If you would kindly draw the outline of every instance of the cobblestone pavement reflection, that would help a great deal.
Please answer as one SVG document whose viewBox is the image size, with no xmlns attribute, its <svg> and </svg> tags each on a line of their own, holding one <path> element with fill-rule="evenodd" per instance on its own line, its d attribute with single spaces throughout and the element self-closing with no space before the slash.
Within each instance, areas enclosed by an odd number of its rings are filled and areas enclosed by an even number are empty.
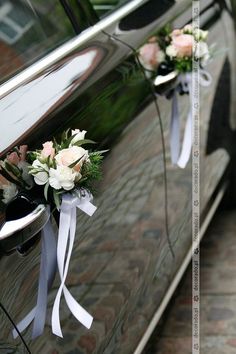
<svg viewBox="0 0 236 354">
<path fill-rule="evenodd" d="M 208 354 L 231 354 L 236 353 L 236 259 L 236 226 L 235 221 L 236 215 L 236 211 L 229 211 L 219 212 L 215 217 L 202 242 L 201 251 L 201 299 L 201 317 L 200 321 L 201 343 L 201 353 Z M 192 329 L 191 310 L 191 282 L 192 270 L 190 265 L 176 293 L 163 318 L 161 323 L 157 327 L 143 354 L 188 354 L 192 353 L 191 344 L 192 346 L 191 335 Z"/>
</svg>

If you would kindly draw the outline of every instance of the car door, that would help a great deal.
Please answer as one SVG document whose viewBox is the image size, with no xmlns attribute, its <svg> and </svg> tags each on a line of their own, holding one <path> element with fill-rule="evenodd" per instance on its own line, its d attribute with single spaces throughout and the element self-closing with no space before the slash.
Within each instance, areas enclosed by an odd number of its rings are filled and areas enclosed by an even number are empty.
<svg viewBox="0 0 236 354">
<path fill-rule="evenodd" d="M 24 332 L 24 337 L 31 351 L 35 353 L 46 352 L 50 353 L 63 352 L 112 352 L 117 346 L 118 334 L 131 316 L 136 323 L 136 309 L 145 295 L 147 284 L 151 281 L 156 264 L 156 255 L 167 243 L 165 226 L 163 170 L 164 162 L 161 132 L 149 84 L 136 62 L 136 58 L 124 44 L 115 40 L 103 31 L 106 27 L 106 22 L 99 21 L 93 26 L 67 42 L 22 71 L 1 85 L 1 110 L 4 123 L 2 127 L 1 152 L 3 157 L 8 150 L 17 144 L 28 144 L 30 148 L 39 147 L 45 141 L 68 127 L 86 129 L 88 137 L 98 142 L 98 148 L 109 149 L 103 165 L 103 178 L 97 187 L 94 202 L 99 209 L 91 220 L 80 214 L 78 219 L 76 244 L 74 248 L 67 284 L 71 292 L 94 317 L 94 324 L 89 332 L 73 319 L 62 302 L 61 311 L 64 339 L 59 341 L 51 332 L 49 316 L 58 283 L 58 278 L 49 294 L 49 312 L 44 335 L 31 341 L 31 327 Z M 29 239 L 14 238 L 14 244 L 2 242 L 3 254 L 1 261 L 2 285 L 0 297 L 16 324 L 35 306 L 39 271 L 41 239 L 37 236 Z M 83 1 L 83 11 L 88 13 L 88 21 L 96 21 L 95 14 L 89 6 L 85 7 Z M 6 342 L 11 340 L 11 327 L 2 337 Z M 167 279 L 163 277 L 160 287 L 163 294 Z M 76 15 L 72 19 L 78 24 Z M 14 253 L 9 254 L 9 246 Z"/>
<path fill-rule="evenodd" d="M 231 93 L 235 91 L 235 40 L 234 19 L 230 3 L 222 1 L 204 1 L 200 7 L 200 28 L 209 31 L 209 45 L 215 53 L 209 65 L 205 68 L 212 78 L 211 86 L 207 87 L 201 87 L 200 100 L 200 200 L 201 221 L 200 236 L 201 238 L 223 196 L 232 171 L 232 159 L 234 152 L 235 103 Z M 157 116 L 160 112 L 160 119 L 163 126 L 163 133 L 165 140 L 166 181 L 168 198 L 168 223 L 170 242 L 176 258 L 171 262 L 171 250 L 167 245 L 156 252 L 156 271 L 153 275 L 153 280 L 145 290 L 150 294 L 156 294 L 158 287 L 157 283 L 161 283 L 165 275 L 169 280 L 170 284 L 174 284 L 176 278 L 182 274 L 186 260 L 190 260 L 192 241 L 192 186 L 194 175 L 192 168 L 191 158 L 186 167 L 182 169 L 172 165 L 170 155 L 170 124 L 172 101 L 159 92 L 155 84 L 152 89 L 156 90 Z M 170 1 L 164 1 L 160 4 L 156 1 L 147 1 L 122 18 L 117 25 L 112 25 L 105 30 L 110 35 L 130 47 L 135 52 L 152 37 L 158 35 L 161 29 L 170 26 L 174 29 L 181 28 L 192 22 L 192 1 L 181 1 L 174 3 Z M 150 319 L 157 308 L 156 316 L 153 317 L 153 321 L 145 332 L 140 331 L 144 336 L 140 342 L 135 353 L 140 352 L 150 332 L 160 315 L 159 306 L 164 303 L 168 296 L 153 297 L 149 296 L 148 301 L 143 301 L 140 309 L 136 313 L 145 314 Z M 178 96 L 181 125 L 181 135 L 183 139 L 187 115 L 192 106 L 188 95 Z M 97 10 L 101 12 L 101 16 L 107 16 L 101 10 L 101 2 L 91 0 Z M 137 328 L 127 325 L 131 332 L 137 334 Z M 149 81 L 152 85 L 156 77 L 148 74 Z M 173 87 L 171 81 L 169 89 Z M 102 2 L 108 5 L 109 1 Z"/>
<path fill-rule="evenodd" d="M 98 148 L 110 149 L 103 163 L 103 180 L 98 184 L 94 202 L 99 208 L 91 220 L 82 215 L 78 216 L 76 243 L 73 253 L 67 284 L 72 293 L 94 317 L 94 324 L 89 331 L 78 324 L 67 310 L 65 304 L 60 304 L 64 338 L 59 340 L 51 334 L 49 315 L 44 335 L 32 341 L 30 328 L 23 335 L 32 352 L 65 353 L 130 353 L 137 347 L 155 312 L 159 308 L 191 242 L 191 201 L 189 197 L 191 189 L 191 170 L 190 165 L 184 170 L 177 169 L 170 165 L 168 140 L 171 103 L 163 97 L 157 97 L 162 119 L 157 114 L 156 98 L 149 80 L 145 77 L 134 52 L 157 30 L 166 24 L 181 25 L 191 20 L 191 1 L 165 2 L 134 0 L 120 2 L 82 1 L 80 5 L 90 27 L 18 75 L 17 79 L 13 78 L 0 88 L 5 110 L 4 138 L 0 150 L 5 151 L 16 144 L 27 143 L 32 149 L 68 127 L 88 130 L 88 137 L 98 142 Z M 5 255 L 2 269 L 6 269 L 3 298 L 16 323 L 35 305 L 40 252 L 40 241 L 25 258 L 15 260 L 15 266 L 10 258 Z M 49 295 L 49 309 L 53 305 L 58 278 Z M 184 97 L 181 101 L 183 112 L 188 110 L 188 98 Z M 9 293 L 14 274 L 14 294 Z M 166 186 L 168 190 L 168 225 L 167 220 Z M 74 26 L 78 26 L 78 16 L 73 16 Z M 9 134 L 17 121 L 17 132 Z M 166 157 L 163 148 L 163 138 L 165 137 Z M 223 158 L 222 174 L 227 163 Z M 171 246 L 168 237 L 168 227 L 170 232 Z M 215 176 L 211 185 L 217 184 Z M 174 250 L 174 260 L 170 245 Z M 15 302 L 16 296 L 20 301 Z"/>
</svg>

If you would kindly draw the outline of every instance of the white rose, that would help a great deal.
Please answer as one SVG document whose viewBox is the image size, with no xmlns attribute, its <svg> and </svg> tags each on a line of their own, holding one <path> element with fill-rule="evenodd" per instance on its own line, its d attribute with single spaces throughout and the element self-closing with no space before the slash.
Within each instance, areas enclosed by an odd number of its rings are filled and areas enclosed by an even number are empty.
<svg viewBox="0 0 236 354">
<path fill-rule="evenodd" d="M 176 48 L 172 45 L 169 45 L 166 49 L 166 53 L 169 57 L 173 58 L 171 57 L 175 57 L 177 56 L 177 52 Z"/>
<path fill-rule="evenodd" d="M 85 134 L 88 132 L 84 130 L 82 131 L 78 130 L 80 129 L 74 129 L 76 130 L 72 130 L 72 136 L 75 135 L 75 136 L 71 141 L 70 146 L 72 146 L 76 143 L 81 140 L 84 140 L 85 136 Z"/>
<path fill-rule="evenodd" d="M 35 170 L 39 169 L 39 172 L 34 172 L 33 174 L 35 183 L 39 185 L 43 185 L 47 183 L 48 181 L 49 175 L 48 173 L 49 169 L 47 165 L 40 162 L 40 161 L 36 159 L 32 164 L 32 166 Z"/>
<path fill-rule="evenodd" d="M 89 161 L 89 156 L 88 151 L 84 149 L 81 147 L 75 146 L 73 146 L 66 149 L 61 150 L 55 157 L 56 162 L 58 166 L 63 166 L 68 167 L 74 163 L 79 160 L 79 162 L 72 168 L 79 173 L 82 166 L 84 161 Z"/>
<path fill-rule="evenodd" d="M 14 183 L 10 183 L 8 184 L 2 185 L 1 188 L 3 191 L 3 197 L 2 201 L 6 204 L 8 203 L 17 195 L 18 191 L 18 190 L 15 184 Z"/>
<path fill-rule="evenodd" d="M 197 43 L 195 49 L 195 56 L 196 58 L 204 60 L 205 63 L 210 57 L 208 45 L 204 42 L 201 41 Z"/>
<path fill-rule="evenodd" d="M 70 190 L 74 188 L 74 182 L 77 174 L 74 170 L 68 167 L 64 166 L 57 166 L 57 168 L 56 169 L 50 168 L 49 173 L 49 183 L 52 188 L 57 189 L 57 190 L 62 188 L 66 190 Z"/>
</svg>

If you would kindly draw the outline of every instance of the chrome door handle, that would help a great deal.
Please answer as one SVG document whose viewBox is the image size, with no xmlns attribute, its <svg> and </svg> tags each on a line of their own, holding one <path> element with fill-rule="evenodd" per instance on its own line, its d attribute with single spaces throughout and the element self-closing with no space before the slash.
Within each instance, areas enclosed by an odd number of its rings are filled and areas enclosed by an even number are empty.
<svg viewBox="0 0 236 354">
<path fill-rule="evenodd" d="M 165 75 L 158 75 L 154 80 L 154 86 L 157 88 L 170 84 L 176 83 L 175 82 L 178 76 L 178 72 L 177 71 L 173 71 Z"/>
<path fill-rule="evenodd" d="M 25 216 L 18 219 L 5 222 L 0 230 L 0 246 L 5 252 L 9 252 L 15 249 L 23 244 L 39 233 L 48 221 L 50 217 L 50 211 L 48 206 L 41 204 L 39 204 L 32 212 Z"/>
</svg>

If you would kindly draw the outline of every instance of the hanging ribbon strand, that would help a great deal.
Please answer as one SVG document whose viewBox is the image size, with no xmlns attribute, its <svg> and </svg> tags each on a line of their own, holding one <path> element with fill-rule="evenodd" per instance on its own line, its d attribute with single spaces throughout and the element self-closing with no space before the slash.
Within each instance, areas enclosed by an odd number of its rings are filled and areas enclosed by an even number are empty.
<svg viewBox="0 0 236 354">
<path fill-rule="evenodd" d="M 32 340 L 34 339 L 42 334 L 44 329 L 46 317 L 47 303 L 48 292 L 51 287 L 55 277 L 57 260 L 56 259 L 56 242 L 54 233 L 50 219 L 42 230 L 42 244 L 40 266 L 40 270 L 38 290 L 37 301 L 36 306 L 28 313 L 24 319 L 17 324 L 18 332 L 22 332 L 33 322 Z M 13 330 L 13 337 L 17 339 L 18 335 L 16 330 Z"/>
<path fill-rule="evenodd" d="M 185 168 L 189 160 L 191 153 L 193 139 L 192 138 L 192 74 L 188 73 L 186 74 L 181 74 L 179 77 L 178 84 L 174 90 L 172 105 L 171 121 L 170 128 L 170 140 L 171 160 L 174 165 L 177 165 L 181 168 Z M 189 93 L 190 108 L 188 113 L 184 131 L 184 136 L 182 146 L 180 150 L 180 120 L 178 104 L 178 97 L 177 99 L 178 90 L 180 83 L 184 93 Z M 201 86 L 206 87 L 210 85 L 212 81 L 212 76 L 206 71 L 200 68 L 199 77 L 199 82 Z"/>
<path fill-rule="evenodd" d="M 91 193 L 84 189 L 79 189 L 73 194 L 66 193 L 62 197 L 62 203 L 60 209 L 60 217 L 57 247 L 50 219 L 42 231 L 42 246 L 39 281 L 37 300 L 37 304 L 17 326 L 19 333 L 23 331 L 33 322 L 32 340 L 42 334 L 44 329 L 46 319 L 47 301 L 48 293 L 55 277 L 56 269 L 56 265 L 58 267 L 61 283 L 59 288 L 53 305 L 51 322 L 52 326 L 52 332 L 59 337 L 63 337 L 60 322 L 60 301 L 63 292 L 68 307 L 76 319 L 88 329 L 92 326 L 93 317 L 75 300 L 65 285 L 75 238 L 76 226 L 76 209 L 78 208 L 89 216 L 93 215 L 97 208 L 91 202 L 93 198 Z M 13 330 L 13 336 L 15 339 L 18 335 L 16 330 Z"/>
<path fill-rule="evenodd" d="M 61 297 L 63 292 L 69 309 L 76 319 L 89 329 L 91 326 L 93 318 L 84 308 L 80 306 L 70 293 L 65 284 L 75 237 L 76 225 L 76 208 L 78 208 L 91 217 L 97 209 L 91 202 L 92 196 L 87 190 L 81 189 L 79 191 L 79 197 L 71 194 L 63 194 L 60 212 L 60 218 L 57 251 L 57 259 L 59 272 L 61 280 L 61 284 L 58 290 L 53 307 L 52 314 L 52 332 L 59 337 L 63 337 L 60 322 L 60 315 L 59 310 Z M 66 252 L 68 246 L 68 252 Z"/>
</svg>

